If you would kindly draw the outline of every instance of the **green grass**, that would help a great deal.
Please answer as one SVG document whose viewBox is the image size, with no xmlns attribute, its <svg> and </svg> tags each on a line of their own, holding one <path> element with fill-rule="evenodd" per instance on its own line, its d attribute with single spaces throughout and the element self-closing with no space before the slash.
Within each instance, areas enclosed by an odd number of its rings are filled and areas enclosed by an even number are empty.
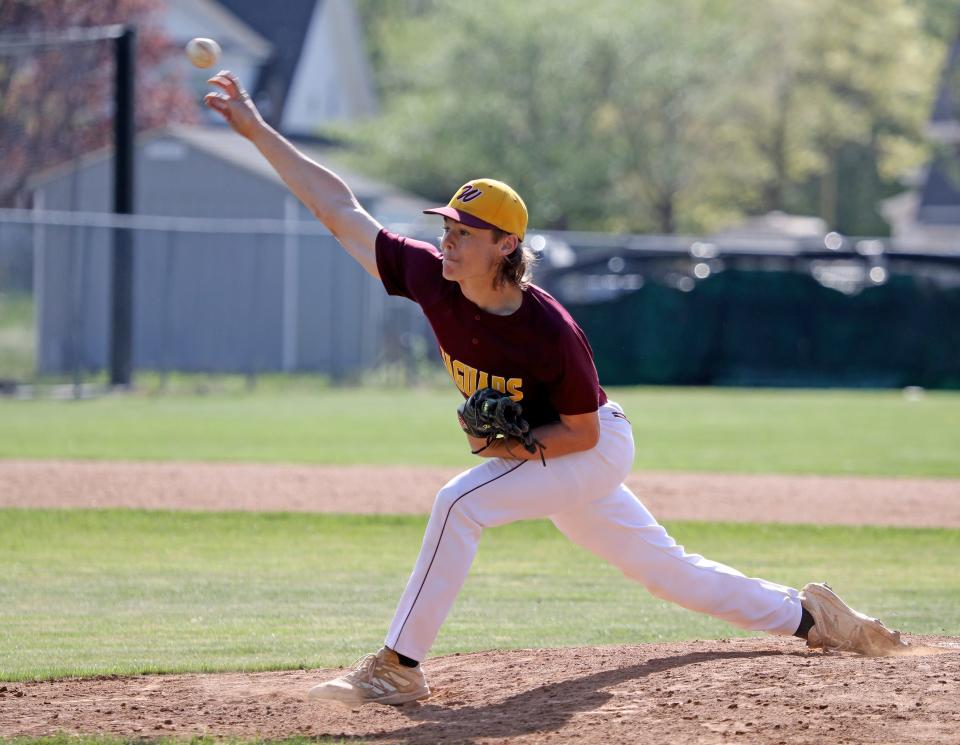
<svg viewBox="0 0 960 745">
<path fill-rule="evenodd" d="M 143 672 L 277 669 L 345 664 L 380 644 L 419 547 L 425 519 L 410 517 L 121 511 L 12 510 L 0 510 L 0 680 Z M 729 625 L 658 601 L 609 566 L 569 543 L 547 522 L 535 520 L 486 532 L 475 565 L 432 653 L 436 654 L 491 648 L 608 644 L 739 636 Z M 757 576 L 795 586 L 826 578 L 854 604 L 913 632 L 960 634 L 960 575 L 956 571 L 960 531 L 906 529 L 678 523 L 671 530 L 688 548 Z"/>
<path fill-rule="evenodd" d="M 467 465 L 472 463 L 453 413 L 459 398 L 453 390 L 358 388 L 295 385 L 286 389 L 268 382 L 256 390 L 204 395 L 151 395 L 109 396 L 89 401 L 0 401 L 0 458 L 64 458 L 338 463 Z M 960 477 L 960 393 L 929 392 L 920 401 L 909 401 L 898 391 L 631 388 L 610 390 L 611 397 L 623 404 L 633 424 L 637 445 L 637 469 L 766 473 L 848 474 Z"/>
<path fill-rule="evenodd" d="M 26 380 L 32 377 L 35 366 L 34 315 L 33 296 L 23 293 L 0 292 L 0 380 Z"/>
</svg>

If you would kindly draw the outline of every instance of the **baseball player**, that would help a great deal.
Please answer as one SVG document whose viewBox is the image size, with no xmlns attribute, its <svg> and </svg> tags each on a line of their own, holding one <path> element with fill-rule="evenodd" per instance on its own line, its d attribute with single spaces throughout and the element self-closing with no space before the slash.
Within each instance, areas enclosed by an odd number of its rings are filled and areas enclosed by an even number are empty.
<svg viewBox="0 0 960 745">
<path fill-rule="evenodd" d="M 631 426 L 621 406 L 608 399 L 599 383 L 588 339 L 557 300 L 527 280 L 532 256 L 523 244 L 528 218 L 524 202 L 510 186 L 492 179 L 473 179 L 457 190 L 447 205 L 426 211 L 443 219 L 439 247 L 388 232 L 362 208 L 347 185 L 334 173 L 308 159 L 263 121 L 235 75 L 222 71 L 209 81 L 219 89 L 206 95 L 205 103 L 254 144 L 290 188 L 370 275 L 379 279 L 389 294 L 407 297 L 420 305 L 435 333 L 443 363 L 463 397 L 490 388 L 518 403 L 537 447 L 523 447 L 513 438 L 486 438 L 467 434 L 468 446 L 483 462 L 455 477 L 438 491 L 416 563 L 388 630 L 383 648 L 362 658 L 350 673 L 311 688 L 309 696 L 353 705 L 371 703 L 400 704 L 429 696 L 430 691 L 419 662 L 424 661 L 467 575 L 483 529 L 523 519 L 549 518 L 567 537 L 611 563 L 660 598 L 727 621 L 743 629 L 804 638 L 810 647 L 889 655 L 906 645 L 880 622 L 851 609 L 824 584 L 808 584 L 801 590 L 746 576 L 732 568 L 683 550 L 623 483 L 635 458 Z"/>
</svg>

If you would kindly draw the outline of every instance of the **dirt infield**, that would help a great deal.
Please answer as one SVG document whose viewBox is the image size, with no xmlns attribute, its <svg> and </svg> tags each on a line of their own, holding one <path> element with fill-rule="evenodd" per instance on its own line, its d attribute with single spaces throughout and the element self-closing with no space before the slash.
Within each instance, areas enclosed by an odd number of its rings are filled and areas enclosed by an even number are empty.
<svg viewBox="0 0 960 745">
<path fill-rule="evenodd" d="M 436 490 L 457 473 L 457 469 L 421 467 L 317 466 L 187 463 L 145 463 L 78 461 L 0 461 L 0 507 L 116 507 L 157 509 L 291 511 L 362 513 L 428 513 Z M 960 480 L 941 479 L 702 474 L 635 472 L 626 481 L 630 487 L 660 520 L 688 519 L 722 521 L 891 525 L 925 527 L 960 527 Z"/>
<path fill-rule="evenodd" d="M 306 700 L 304 693 L 311 685 L 337 673 L 331 670 L 154 676 L 0 684 L 0 737 L 40 736 L 59 732 L 109 734 L 137 740 L 201 735 L 250 738 L 331 737 L 375 743 L 621 743 L 654 742 L 713 743 L 960 743 L 960 639 L 907 637 L 923 655 L 878 659 L 810 652 L 796 639 L 764 638 L 611 647 L 481 652 L 430 659 L 424 665 L 435 693 L 427 702 L 395 708 L 377 705 L 354 709 Z M 117 507 L 161 509 L 330 511 L 378 513 L 427 512 L 434 492 L 454 471 L 443 469 L 0 461 L 0 507 Z M 638 472 L 628 483 L 660 518 L 960 527 L 960 481 L 943 480 L 697 475 Z"/>
<path fill-rule="evenodd" d="M 310 685 L 336 672 L 326 670 L 239 674 L 150 676 L 0 685 L 0 736 L 38 736 L 58 732 L 93 732 L 132 738 L 215 736 L 282 738 L 293 736 L 352 738 L 373 743 L 726 743 L 927 743 L 960 741 L 960 649 L 943 649 L 944 654 L 903 658 L 866 658 L 810 652 L 797 640 L 750 639 L 634 646 L 485 652 L 432 659 L 424 665 L 436 693 L 424 703 L 395 707 L 375 705 L 352 709 L 337 704 L 311 702 L 303 695 Z"/>
</svg>

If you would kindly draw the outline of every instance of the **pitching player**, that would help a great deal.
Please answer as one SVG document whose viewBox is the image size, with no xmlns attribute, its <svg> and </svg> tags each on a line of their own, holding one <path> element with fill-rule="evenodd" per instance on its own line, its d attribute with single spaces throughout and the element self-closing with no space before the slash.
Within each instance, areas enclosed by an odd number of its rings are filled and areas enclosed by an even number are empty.
<svg viewBox="0 0 960 745">
<path fill-rule="evenodd" d="M 743 629 L 804 638 L 811 647 L 890 655 L 905 645 L 880 622 L 852 610 L 823 584 L 809 584 L 801 591 L 762 579 L 750 578 L 729 567 L 683 550 L 623 483 L 635 458 L 631 426 L 620 406 L 609 400 L 599 383 L 589 343 L 579 326 L 554 298 L 527 280 L 532 256 L 522 243 L 527 227 L 527 209 L 518 194 L 506 184 L 492 179 L 474 179 L 463 185 L 444 206 L 426 211 L 443 218 L 439 247 L 388 232 L 367 213 L 340 177 L 307 158 L 264 123 L 234 74 L 221 72 L 209 81 L 220 90 L 206 95 L 206 103 L 256 146 L 290 188 L 369 274 L 381 280 L 388 294 L 405 296 L 421 306 L 435 333 L 444 365 L 464 397 L 487 386 L 505 393 L 518 402 L 543 449 L 533 453 L 507 440 L 488 442 L 468 436 L 468 445 L 484 462 L 452 479 L 437 494 L 419 555 L 387 633 L 384 648 L 361 659 L 350 673 L 311 688 L 310 696 L 354 705 L 373 702 L 399 704 L 427 697 L 430 691 L 419 662 L 425 659 L 467 575 L 483 529 L 519 520 L 548 517 L 569 539 L 609 561 L 656 596 L 727 621 Z"/>
</svg>

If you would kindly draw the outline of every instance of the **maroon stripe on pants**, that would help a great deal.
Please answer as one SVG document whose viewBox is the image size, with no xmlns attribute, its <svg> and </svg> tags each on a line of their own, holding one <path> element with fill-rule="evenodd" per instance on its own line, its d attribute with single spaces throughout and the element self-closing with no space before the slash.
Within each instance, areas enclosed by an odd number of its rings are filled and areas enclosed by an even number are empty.
<svg viewBox="0 0 960 745">
<path fill-rule="evenodd" d="M 482 487 L 490 484 L 502 477 L 508 475 L 528 461 L 521 460 L 518 464 L 507 471 L 493 478 L 474 487 L 458 497 L 451 504 L 446 514 L 434 552 L 417 593 L 399 630 L 394 641 L 394 647 L 398 646 L 401 637 L 406 624 L 412 612 L 425 584 L 427 578 L 435 560 L 450 514 L 452 510 L 460 500 Z"/>
</svg>

